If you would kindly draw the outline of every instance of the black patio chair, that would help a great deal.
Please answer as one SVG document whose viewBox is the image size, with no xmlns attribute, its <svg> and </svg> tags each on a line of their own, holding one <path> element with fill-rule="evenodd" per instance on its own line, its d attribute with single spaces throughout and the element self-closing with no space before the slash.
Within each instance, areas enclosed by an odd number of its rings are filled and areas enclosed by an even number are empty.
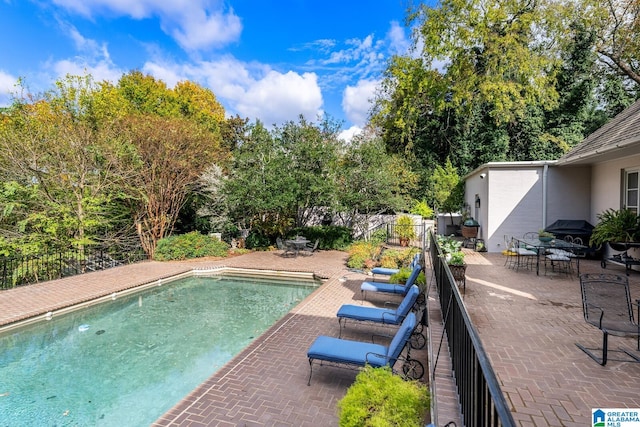
<svg viewBox="0 0 640 427">
<path fill-rule="evenodd" d="M 313 242 L 313 244 L 310 243 L 306 245 L 301 249 L 304 256 L 305 255 L 311 255 L 317 250 L 319 243 L 320 239 L 316 239 L 314 244 Z"/>
<path fill-rule="evenodd" d="M 608 336 L 637 336 L 637 348 L 640 352 L 640 326 L 637 320 L 634 320 L 633 306 L 631 300 L 629 289 L 628 279 L 624 276 L 600 273 L 589 273 L 580 275 L 580 283 L 582 296 L 583 312 L 585 321 L 601 330 L 603 334 L 602 348 L 587 348 L 580 344 L 575 344 L 603 367 L 609 360 L 628 362 L 640 362 L 640 357 L 624 349 L 616 350 L 608 350 Z M 608 359 L 608 351 L 618 353 L 622 352 L 631 357 L 631 359 Z M 602 352 L 600 357 L 593 353 L 594 349 Z M 635 302 L 638 308 L 640 316 L 640 299 Z"/>
<path fill-rule="evenodd" d="M 280 237 L 276 237 L 276 244 L 278 249 L 283 257 L 293 256 L 297 255 L 295 249 L 284 243 Z"/>
</svg>

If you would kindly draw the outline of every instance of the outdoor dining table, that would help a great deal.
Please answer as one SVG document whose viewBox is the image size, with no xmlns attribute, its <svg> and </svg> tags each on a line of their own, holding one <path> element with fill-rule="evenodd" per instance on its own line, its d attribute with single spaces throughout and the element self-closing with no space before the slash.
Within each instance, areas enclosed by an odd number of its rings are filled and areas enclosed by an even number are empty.
<svg viewBox="0 0 640 427">
<path fill-rule="evenodd" d="M 545 256 L 550 249 L 560 249 L 571 253 L 575 255 L 578 276 L 580 272 L 579 265 L 580 258 L 578 255 L 581 250 L 587 249 L 586 246 L 559 239 L 553 239 L 549 241 L 544 240 L 540 240 L 536 238 L 516 238 L 517 242 L 525 248 L 533 248 L 536 253 L 536 274 L 539 275 L 540 256 Z"/>
<path fill-rule="evenodd" d="M 285 244 L 289 245 L 294 251 L 295 252 L 295 256 L 297 256 L 300 250 L 304 248 L 310 241 L 304 237 L 298 236 L 294 239 L 290 239 L 285 241 Z"/>
</svg>

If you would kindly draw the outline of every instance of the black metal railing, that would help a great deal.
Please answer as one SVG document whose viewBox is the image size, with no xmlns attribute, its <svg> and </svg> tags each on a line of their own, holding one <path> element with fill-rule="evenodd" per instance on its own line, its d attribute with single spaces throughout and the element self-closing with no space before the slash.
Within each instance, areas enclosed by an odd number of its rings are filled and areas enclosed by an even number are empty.
<svg viewBox="0 0 640 427">
<path fill-rule="evenodd" d="M 426 236 L 425 234 L 426 228 L 425 224 L 423 223 L 411 225 L 402 225 L 398 226 L 395 222 L 386 223 L 387 239 L 387 243 L 398 245 L 404 245 L 406 244 L 412 246 L 422 247 Z M 413 236 L 404 243 L 401 238 L 401 235 L 406 235 Z"/>
<path fill-rule="evenodd" d="M 125 249 L 97 247 L 85 247 L 83 248 L 71 248 L 66 250 L 34 255 L 0 256 L 0 289 L 5 289 L 71 276 L 88 272 L 101 270 L 148 259 L 142 248 Z"/>
<path fill-rule="evenodd" d="M 484 350 L 476 330 L 472 323 L 463 303 L 454 278 L 431 231 L 429 247 L 444 324 L 443 330 L 446 334 L 449 347 L 453 373 L 455 380 L 464 423 L 465 427 L 486 426 L 503 426 L 507 427 L 516 426 L 489 360 Z"/>
</svg>

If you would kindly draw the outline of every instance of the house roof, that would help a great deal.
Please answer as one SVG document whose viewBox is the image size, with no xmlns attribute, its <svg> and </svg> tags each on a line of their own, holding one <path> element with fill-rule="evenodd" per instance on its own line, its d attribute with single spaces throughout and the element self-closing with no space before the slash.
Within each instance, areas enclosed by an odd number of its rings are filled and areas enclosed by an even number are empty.
<svg viewBox="0 0 640 427">
<path fill-rule="evenodd" d="M 537 161 L 519 161 L 497 162 L 491 162 L 485 163 L 481 165 L 461 178 L 465 180 L 472 176 L 480 173 L 485 170 L 492 169 L 523 169 L 541 167 L 546 166 L 544 165 L 552 166 L 556 164 L 558 160 L 541 160 Z"/>
<path fill-rule="evenodd" d="M 624 110 L 603 126 L 594 132 L 558 160 L 558 165 L 581 164 L 590 164 L 596 162 L 610 160 L 640 153 L 640 100 L 636 102 Z"/>
</svg>

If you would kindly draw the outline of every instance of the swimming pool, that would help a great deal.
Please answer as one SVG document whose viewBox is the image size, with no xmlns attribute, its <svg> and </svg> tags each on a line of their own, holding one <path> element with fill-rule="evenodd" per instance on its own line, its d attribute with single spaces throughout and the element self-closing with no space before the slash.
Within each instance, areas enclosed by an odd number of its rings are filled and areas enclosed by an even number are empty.
<svg viewBox="0 0 640 427">
<path fill-rule="evenodd" d="M 271 280 L 245 277 L 189 277 L 100 304 L 7 332 L 0 336 L 0 426 L 65 425 L 98 425 L 102 426 L 149 425 L 178 402 L 267 329 L 315 289 L 318 284 L 308 281 Z"/>
</svg>

